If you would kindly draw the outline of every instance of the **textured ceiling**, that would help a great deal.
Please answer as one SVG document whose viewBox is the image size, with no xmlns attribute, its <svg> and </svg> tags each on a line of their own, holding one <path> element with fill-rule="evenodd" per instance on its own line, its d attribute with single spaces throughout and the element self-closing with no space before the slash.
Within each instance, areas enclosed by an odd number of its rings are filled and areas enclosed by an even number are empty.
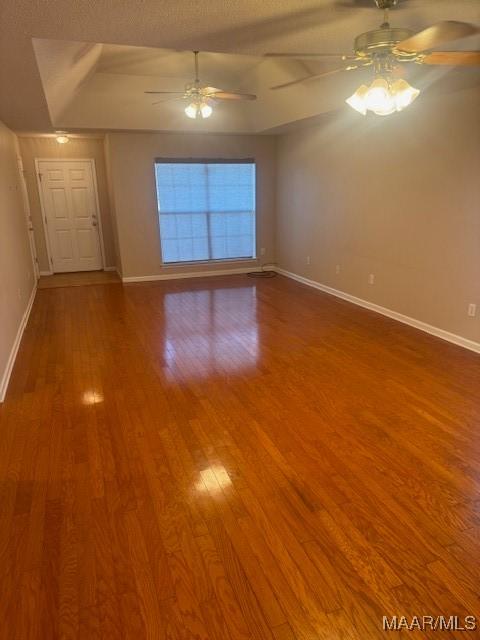
<svg viewBox="0 0 480 640">
<path fill-rule="evenodd" d="M 185 118 L 169 104 L 155 111 L 143 95 L 144 89 L 183 85 L 188 79 L 189 57 L 185 51 L 196 49 L 207 52 L 242 54 L 233 56 L 204 54 L 204 68 L 209 80 L 231 89 L 244 88 L 258 92 L 259 99 L 255 105 L 222 105 L 215 120 L 211 119 L 211 130 L 240 131 L 265 131 L 339 108 L 349 91 L 359 84 L 360 75 L 344 74 L 279 92 L 268 91 L 270 84 L 299 77 L 307 69 L 298 62 L 261 60 L 266 51 L 350 51 L 355 34 L 377 27 L 382 17 L 377 8 L 360 8 L 348 0 L 241 0 L 144 0 L 138 3 L 119 0 L 1 0 L 0 8 L 0 119 L 16 131 L 49 131 L 61 124 L 76 129 L 143 129 L 174 130 L 185 126 Z M 418 30 L 439 20 L 452 19 L 480 23 L 480 4 L 478 0 L 405 0 L 391 15 L 391 23 Z M 477 70 L 447 71 L 434 69 L 418 81 L 434 87 L 441 84 L 444 90 L 470 84 L 479 78 Z M 463 45 L 475 49 L 479 42 L 471 39 Z M 41 62 L 40 73 L 35 52 Z"/>
</svg>

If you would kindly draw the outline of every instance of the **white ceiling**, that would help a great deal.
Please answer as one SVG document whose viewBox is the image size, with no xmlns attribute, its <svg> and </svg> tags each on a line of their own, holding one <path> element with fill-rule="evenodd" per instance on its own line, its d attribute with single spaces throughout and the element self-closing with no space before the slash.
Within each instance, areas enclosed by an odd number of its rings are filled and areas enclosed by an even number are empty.
<svg viewBox="0 0 480 640">
<path fill-rule="evenodd" d="M 355 7 L 356 0 L 283 0 L 203 0 L 144 0 L 141 4 L 116 0 L 78 0 L 74 3 L 57 0 L 39 3 L 28 0 L 1 0 L 0 14 L 0 119 L 17 131 L 50 131 L 55 128 L 74 130 L 199 130 L 246 133 L 271 131 L 345 107 L 343 101 L 362 81 L 365 71 L 346 73 L 275 92 L 268 89 L 271 85 L 300 77 L 310 71 L 332 68 L 331 64 L 265 59 L 262 54 L 269 51 L 351 52 L 354 35 L 378 26 L 383 17 L 372 1 L 372 8 Z M 242 90 L 258 93 L 256 103 L 231 103 L 219 105 L 210 119 L 200 123 L 186 119 L 179 101 L 152 106 L 153 99 L 143 93 L 146 89 L 179 90 L 193 77 L 192 49 L 200 49 L 201 77 L 206 83 L 229 90 Z M 451 19 L 480 23 L 480 2 L 476 0 L 405 0 L 391 14 L 391 24 L 418 30 L 440 20 Z M 431 93 L 454 90 L 480 81 L 478 69 L 420 69 L 416 66 L 411 72 L 411 80 Z M 480 40 L 476 37 L 462 41 L 461 48 L 480 48 Z"/>
</svg>

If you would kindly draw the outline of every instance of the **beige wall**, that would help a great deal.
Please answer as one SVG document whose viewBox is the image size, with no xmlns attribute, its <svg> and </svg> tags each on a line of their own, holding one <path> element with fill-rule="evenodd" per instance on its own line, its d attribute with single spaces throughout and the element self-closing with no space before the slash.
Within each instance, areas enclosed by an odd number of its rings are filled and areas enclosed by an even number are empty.
<svg viewBox="0 0 480 640">
<path fill-rule="evenodd" d="M 25 213 L 23 207 L 17 160 L 16 137 L 0 122 L 0 402 L 5 391 L 7 368 L 17 334 L 35 284 L 32 259 L 29 244 Z"/>
<path fill-rule="evenodd" d="M 19 137 L 20 148 L 23 160 L 31 211 L 40 270 L 45 272 L 50 269 L 41 214 L 40 200 L 35 170 L 35 158 L 64 159 L 88 159 L 93 158 L 95 162 L 100 210 L 104 243 L 106 267 L 115 266 L 116 260 L 113 233 L 108 194 L 103 140 L 92 138 L 72 138 L 69 143 L 62 145 L 58 144 L 54 138 L 42 137 Z"/>
<path fill-rule="evenodd" d="M 115 212 L 123 277 L 145 276 L 184 271 L 226 269 L 225 263 L 216 265 L 188 265 L 181 267 L 162 267 L 154 169 L 155 157 L 170 157 L 255 158 L 257 165 L 257 249 L 266 248 L 266 254 L 257 260 L 257 263 L 273 261 L 274 253 L 275 162 L 275 139 L 269 136 L 245 136 L 186 134 L 150 134 L 114 133 L 108 135 L 106 149 L 112 190 L 115 200 Z M 229 269 L 244 266 L 244 262 L 227 264 Z"/>
<path fill-rule="evenodd" d="M 119 246 L 118 227 L 116 217 L 115 195 L 113 187 L 110 158 L 111 157 L 110 150 L 110 143 L 109 136 L 105 136 L 104 141 L 105 166 L 106 170 L 106 175 L 107 189 L 109 201 L 112 227 L 115 258 L 115 266 L 118 273 L 122 275 L 122 260 Z"/>
<path fill-rule="evenodd" d="M 425 96 L 401 114 L 384 118 L 365 118 L 352 112 L 343 114 L 323 125 L 282 136 L 278 141 L 277 208 L 277 262 L 285 269 L 480 343 L 480 93 L 477 89 L 430 98 Z M 477 316 L 471 319 L 467 314 L 468 303 L 477 303 Z M 375 285 L 368 285 L 368 275 L 375 274 Z M 311 266 L 306 265 L 306 256 L 311 256 Z M 341 272 L 336 275 L 336 265 L 340 265 Z"/>
</svg>

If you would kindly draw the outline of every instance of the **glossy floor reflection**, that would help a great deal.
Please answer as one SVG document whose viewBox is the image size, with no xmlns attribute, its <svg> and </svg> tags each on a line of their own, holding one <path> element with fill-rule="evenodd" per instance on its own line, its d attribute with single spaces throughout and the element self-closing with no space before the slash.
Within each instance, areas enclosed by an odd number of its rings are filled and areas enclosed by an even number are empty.
<svg viewBox="0 0 480 640">
<path fill-rule="evenodd" d="M 18 356 L 5 404 L 0 406 L 0 638 L 37 639 L 78 638 L 180 640 L 374 640 L 392 635 L 382 630 L 382 616 L 445 615 L 478 615 L 480 423 L 480 357 L 400 324 L 280 277 L 255 282 L 242 275 L 122 286 L 107 284 L 39 290 Z M 449 630 L 420 637 L 457 638 Z M 397 636 L 418 638 L 420 632 L 402 633 Z"/>
<path fill-rule="evenodd" d="M 225 374 L 235 375 L 256 367 L 258 356 L 258 329 L 256 295 L 256 284 L 243 287 L 211 289 L 166 293 L 164 297 L 164 359 L 171 380 L 179 376 L 193 379 Z"/>
</svg>

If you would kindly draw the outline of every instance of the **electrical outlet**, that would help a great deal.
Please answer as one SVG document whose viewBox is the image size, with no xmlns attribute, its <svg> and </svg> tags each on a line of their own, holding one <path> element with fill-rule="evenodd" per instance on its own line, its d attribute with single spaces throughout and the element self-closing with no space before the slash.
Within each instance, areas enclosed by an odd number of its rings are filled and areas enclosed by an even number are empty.
<svg viewBox="0 0 480 640">
<path fill-rule="evenodd" d="M 260 255 L 264 256 L 266 254 L 266 250 L 263 246 L 260 250 Z"/>
<path fill-rule="evenodd" d="M 335 268 L 336 275 L 337 274 L 339 274 L 341 269 L 340 267 L 341 266 L 337 264 Z"/>
<path fill-rule="evenodd" d="M 473 317 L 475 317 L 476 313 L 476 304 L 472 303 L 468 305 L 468 316 Z"/>
<path fill-rule="evenodd" d="M 370 285 L 374 285 L 375 281 L 375 277 L 374 274 L 369 274 L 368 281 L 368 282 Z"/>
<path fill-rule="evenodd" d="M 312 257 L 308 256 L 306 258 L 306 264 L 309 265 L 311 264 L 311 258 Z"/>
</svg>

